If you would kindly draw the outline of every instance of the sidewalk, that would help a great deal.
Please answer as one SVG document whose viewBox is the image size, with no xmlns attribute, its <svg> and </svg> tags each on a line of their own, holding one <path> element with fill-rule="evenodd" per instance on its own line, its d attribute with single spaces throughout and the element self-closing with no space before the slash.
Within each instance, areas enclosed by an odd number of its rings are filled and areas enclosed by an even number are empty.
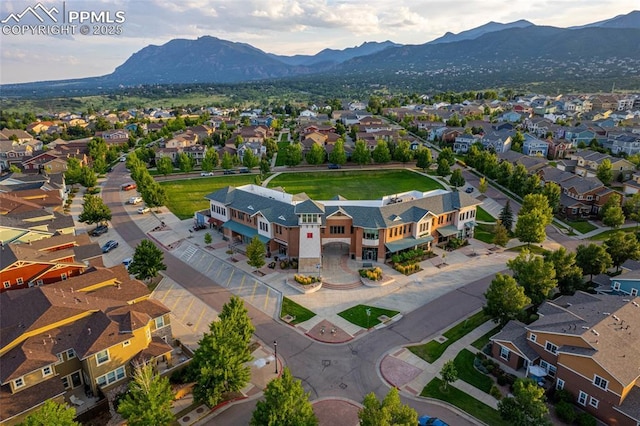
<svg viewBox="0 0 640 426">
<path fill-rule="evenodd" d="M 474 353 L 478 350 L 471 346 L 473 342 L 494 328 L 496 323 L 488 321 L 459 340 L 450 345 L 445 351 L 434 363 L 430 364 L 412 353 L 405 347 L 391 351 L 383 358 L 380 364 L 380 371 L 385 381 L 413 396 L 420 396 L 423 389 L 433 378 L 439 377 L 439 373 L 445 363 L 454 359 L 461 350 L 468 349 Z M 496 410 L 498 401 L 492 396 L 461 380 L 457 380 L 452 385 Z M 423 343 L 440 337 L 439 336 L 434 336 Z"/>
</svg>

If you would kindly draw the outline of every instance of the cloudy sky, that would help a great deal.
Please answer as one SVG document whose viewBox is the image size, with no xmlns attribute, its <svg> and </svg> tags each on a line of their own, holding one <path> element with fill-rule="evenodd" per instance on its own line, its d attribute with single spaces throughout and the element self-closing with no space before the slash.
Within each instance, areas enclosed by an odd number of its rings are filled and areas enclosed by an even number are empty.
<svg viewBox="0 0 640 426">
<path fill-rule="evenodd" d="M 505 23 L 525 19 L 535 24 L 562 27 L 581 25 L 610 18 L 640 8 L 638 0 L 403 0 L 206 0 L 102 0 L 82 1 L 74 0 L 40 1 L 43 7 L 37 8 L 38 2 L 2 0 L 0 4 L 0 84 L 108 75 L 131 55 L 150 44 L 161 45 L 175 38 L 195 39 L 200 36 L 209 35 L 232 41 L 248 43 L 267 52 L 286 55 L 301 54 L 314 54 L 325 48 L 341 49 L 358 45 L 366 41 L 391 41 L 404 44 L 421 44 L 439 37 L 448 31 L 455 33 L 476 27 L 491 21 Z M 84 21 L 90 32 L 114 30 L 95 22 L 99 17 L 104 21 L 124 17 L 120 35 L 82 35 L 77 17 L 71 24 L 72 12 L 94 12 L 93 22 L 90 16 Z M 49 35 L 35 34 L 25 25 L 44 25 L 47 31 L 53 31 L 55 26 L 75 25 L 75 34 Z M 23 13 L 30 5 L 43 22 L 39 22 L 31 12 Z M 56 23 L 44 14 L 43 10 L 49 11 Z"/>
</svg>

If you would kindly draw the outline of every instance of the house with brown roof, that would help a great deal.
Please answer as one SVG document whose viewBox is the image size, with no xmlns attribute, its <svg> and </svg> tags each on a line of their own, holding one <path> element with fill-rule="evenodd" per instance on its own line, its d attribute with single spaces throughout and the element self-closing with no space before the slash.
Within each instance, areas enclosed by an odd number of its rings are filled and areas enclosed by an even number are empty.
<svg viewBox="0 0 640 426">
<path fill-rule="evenodd" d="M 557 389 L 565 389 L 574 396 L 574 403 L 607 424 L 617 426 L 637 426 L 640 422 L 640 326 L 640 297 L 597 295 L 578 292 L 572 296 L 562 296 L 554 300 L 543 303 L 538 311 L 540 318 L 528 325 L 511 320 L 498 334 L 491 337 L 493 357 L 516 372 L 551 384 Z"/>
<path fill-rule="evenodd" d="M 151 299 L 146 285 L 139 281 L 131 279 L 123 265 L 111 269 L 93 268 L 81 276 L 47 286 L 0 293 L 0 421 L 2 425 L 19 424 L 33 410 L 49 399 L 76 405 L 78 412 L 93 405 L 114 389 L 127 382 L 132 375 L 133 368 L 143 362 L 149 362 L 155 365 L 164 360 L 170 360 L 172 337 L 169 309 L 161 303 Z"/>
</svg>

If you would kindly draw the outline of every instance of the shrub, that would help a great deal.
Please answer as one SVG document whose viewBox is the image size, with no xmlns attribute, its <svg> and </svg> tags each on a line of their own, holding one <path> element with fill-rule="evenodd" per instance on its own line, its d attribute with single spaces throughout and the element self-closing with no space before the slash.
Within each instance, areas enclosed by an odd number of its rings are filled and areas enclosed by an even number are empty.
<svg viewBox="0 0 640 426">
<path fill-rule="evenodd" d="M 596 420 L 594 417 L 587 413 L 583 412 L 578 415 L 576 419 L 576 422 L 578 426 L 596 426 L 597 424 Z"/>
<path fill-rule="evenodd" d="M 306 276 L 302 275 L 296 274 L 294 276 L 294 280 L 298 283 L 302 285 L 310 285 L 317 282 L 321 282 L 320 281 L 319 277 L 313 276 Z"/>
<path fill-rule="evenodd" d="M 574 399 L 574 397 L 572 393 L 567 390 L 563 389 L 556 389 L 553 395 L 553 401 L 557 403 L 560 402 L 567 402 L 571 403 Z"/>
<path fill-rule="evenodd" d="M 507 376 L 503 374 L 497 376 L 497 383 L 502 386 L 506 385 L 508 382 Z"/>
<path fill-rule="evenodd" d="M 556 404 L 555 408 L 555 412 L 559 419 L 568 424 L 572 424 L 575 420 L 577 416 L 572 403 L 564 401 L 561 401 Z"/>
<path fill-rule="evenodd" d="M 481 360 L 486 360 L 487 358 L 487 356 L 483 353 L 479 351 L 476 353 L 476 357 L 480 359 Z"/>
<path fill-rule="evenodd" d="M 490 389 L 490 390 L 489 394 L 498 400 L 501 400 L 503 396 L 499 388 L 494 384 Z"/>
<path fill-rule="evenodd" d="M 373 281 L 378 281 L 382 279 L 382 271 L 380 267 L 374 267 L 376 268 L 363 269 L 359 270 L 359 273 L 361 277 L 366 278 Z"/>
</svg>

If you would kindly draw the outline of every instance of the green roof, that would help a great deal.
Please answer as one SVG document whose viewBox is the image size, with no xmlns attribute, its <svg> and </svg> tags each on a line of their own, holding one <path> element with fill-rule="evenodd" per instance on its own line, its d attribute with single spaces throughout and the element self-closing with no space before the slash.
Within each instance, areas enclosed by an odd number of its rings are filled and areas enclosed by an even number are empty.
<svg viewBox="0 0 640 426">
<path fill-rule="evenodd" d="M 416 246 L 427 243 L 435 239 L 431 236 L 420 238 L 416 238 L 412 237 L 399 240 L 391 242 L 385 243 L 385 247 L 392 253 L 395 253 L 402 250 L 415 247 Z"/>
<path fill-rule="evenodd" d="M 262 243 L 268 243 L 271 239 L 259 234 L 257 230 L 248 226 L 235 222 L 231 221 L 227 221 L 221 226 L 224 228 L 232 230 L 232 231 L 252 239 L 256 234 Z"/>
<path fill-rule="evenodd" d="M 445 226 L 437 229 L 436 231 L 441 235 L 444 237 L 448 237 L 454 235 L 458 235 L 459 231 L 455 226 L 451 225 L 447 226 Z"/>
</svg>

